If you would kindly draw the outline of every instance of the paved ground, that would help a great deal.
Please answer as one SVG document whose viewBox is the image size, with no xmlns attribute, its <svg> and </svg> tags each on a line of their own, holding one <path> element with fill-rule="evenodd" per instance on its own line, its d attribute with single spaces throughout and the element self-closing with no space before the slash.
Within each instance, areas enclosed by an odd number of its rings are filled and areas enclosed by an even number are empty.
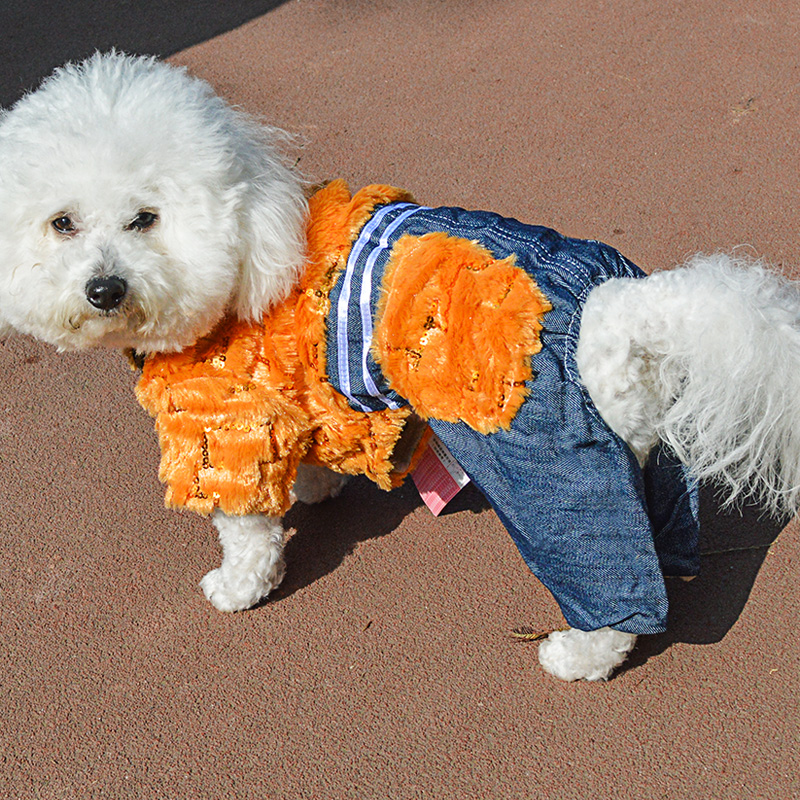
<svg viewBox="0 0 800 800">
<path fill-rule="evenodd" d="M 153 425 L 131 397 L 134 377 L 116 353 L 61 355 L 26 339 L 0 342 L 0 466 L 3 512 L 0 541 L 0 796 L 22 800 L 73 798 L 375 799 L 450 798 L 721 798 L 800 798 L 798 596 L 799 536 L 750 514 L 726 518 L 705 497 L 703 574 L 694 583 L 671 586 L 672 630 L 642 643 L 627 669 L 606 685 L 563 685 L 537 670 L 534 645 L 516 644 L 508 634 L 516 625 L 561 626 L 556 605 L 526 570 L 501 525 L 476 493 L 467 490 L 448 515 L 435 522 L 408 486 L 389 496 L 355 480 L 337 500 L 316 509 L 292 511 L 288 578 L 274 601 L 250 613 L 226 617 L 210 608 L 195 585 L 219 557 L 208 523 L 162 510 Z M 423 201 L 486 208 L 612 243 L 645 268 L 672 265 L 693 252 L 744 245 L 792 273 L 800 262 L 799 219 L 800 15 L 794 2 L 714 2 L 442 0 L 136 4 L 120 2 L 55 4 L 38 15 L 4 20 L 3 96 L 8 103 L 58 61 L 110 46 L 168 55 L 203 76 L 236 103 L 306 137 L 300 163 L 312 178 L 345 177 L 354 186 L 377 180 L 406 186 Z"/>
</svg>

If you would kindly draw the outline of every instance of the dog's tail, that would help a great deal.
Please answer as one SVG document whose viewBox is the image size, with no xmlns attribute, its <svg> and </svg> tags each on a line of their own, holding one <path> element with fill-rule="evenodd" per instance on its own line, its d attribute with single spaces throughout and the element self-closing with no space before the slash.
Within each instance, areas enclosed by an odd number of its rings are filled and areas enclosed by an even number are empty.
<svg viewBox="0 0 800 800">
<path fill-rule="evenodd" d="M 655 273 L 643 281 L 631 281 L 624 291 L 628 296 L 623 310 L 618 303 L 614 320 L 605 314 L 606 324 L 623 326 L 631 353 L 650 366 L 644 371 L 653 377 L 651 393 L 656 410 L 652 422 L 653 434 L 668 444 L 699 480 L 709 480 L 721 487 L 726 506 L 747 499 L 757 500 L 775 514 L 795 513 L 800 505 L 800 286 L 752 260 L 720 254 L 694 257 L 683 268 Z"/>
</svg>

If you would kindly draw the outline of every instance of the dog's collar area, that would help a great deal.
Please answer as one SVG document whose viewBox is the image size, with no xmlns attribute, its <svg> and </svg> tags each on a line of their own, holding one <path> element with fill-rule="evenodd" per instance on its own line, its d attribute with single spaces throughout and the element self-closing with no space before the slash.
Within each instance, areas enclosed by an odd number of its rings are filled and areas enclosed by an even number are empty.
<svg viewBox="0 0 800 800">
<path fill-rule="evenodd" d="M 122 351 L 132 370 L 142 372 L 146 358 L 146 354 L 138 352 L 133 348 L 126 348 Z"/>
</svg>

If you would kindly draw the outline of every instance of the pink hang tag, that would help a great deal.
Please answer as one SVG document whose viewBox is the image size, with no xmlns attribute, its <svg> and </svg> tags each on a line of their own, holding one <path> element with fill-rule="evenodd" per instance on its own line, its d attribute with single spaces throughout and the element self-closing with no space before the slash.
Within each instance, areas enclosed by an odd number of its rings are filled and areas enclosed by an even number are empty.
<svg viewBox="0 0 800 800">
<path fill-rule="evenodd" d="M 417 466 L 411 474 L 422 499 L 434 515 L 438 516 L 448 503 L 470 480 L 469 478 L 443 443 L 434 435 L 430 440 Z"/>
</svg>

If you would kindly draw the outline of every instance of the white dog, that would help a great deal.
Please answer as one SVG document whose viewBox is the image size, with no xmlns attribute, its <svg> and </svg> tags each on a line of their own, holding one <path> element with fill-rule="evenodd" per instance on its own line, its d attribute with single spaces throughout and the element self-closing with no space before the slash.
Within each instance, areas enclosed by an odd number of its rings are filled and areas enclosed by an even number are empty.
<svg viewBox="0 0 800 800">
<path fill-rule="evenodd" d="M 306 206 L 302 182 L 279 154 L 280 132 L 260 126 L 225 103 L 204 83 L 156 60 L 109 54 L 63 68 L 0 118 L 0 333 L 24 332 L 63 349 L 109 346 L 149 354 L 180 351 L 207 334 L 228 314 L 243 320 L 258 319 L 286 298 L 304 271 Z M 627 444 L 642 469 L 668 446 L 699 480 L 711 480 L 727 490 L 728 502 L 754 496 L 778 513 L 795 511 L 800 493 L 800 292 L 791 284 L 757 265 L 743 265 L 724 255 L 695 259 L 685 267 L 644 278 L 610 277 L 591 291 L 583 306 L 575 360 L 591 414 L 597 409 L 605 425 Z M 201 581 L 206 596 L 219 610 L 242 610 L 262 600 L 283 576 L 283 530 L 276 515 L 213 515 L 224 553 L 223 564 Z M 624 625 L 554 632 L 540 647 L 540 661 L 547 671 L 566 680 L 608 678 L 633 648 L 637 634 Z M 311 467 L 300 472 L 294 496 L 309 503 L 337 493 L 343 480 L 338 474 Z"/>
</svg>

